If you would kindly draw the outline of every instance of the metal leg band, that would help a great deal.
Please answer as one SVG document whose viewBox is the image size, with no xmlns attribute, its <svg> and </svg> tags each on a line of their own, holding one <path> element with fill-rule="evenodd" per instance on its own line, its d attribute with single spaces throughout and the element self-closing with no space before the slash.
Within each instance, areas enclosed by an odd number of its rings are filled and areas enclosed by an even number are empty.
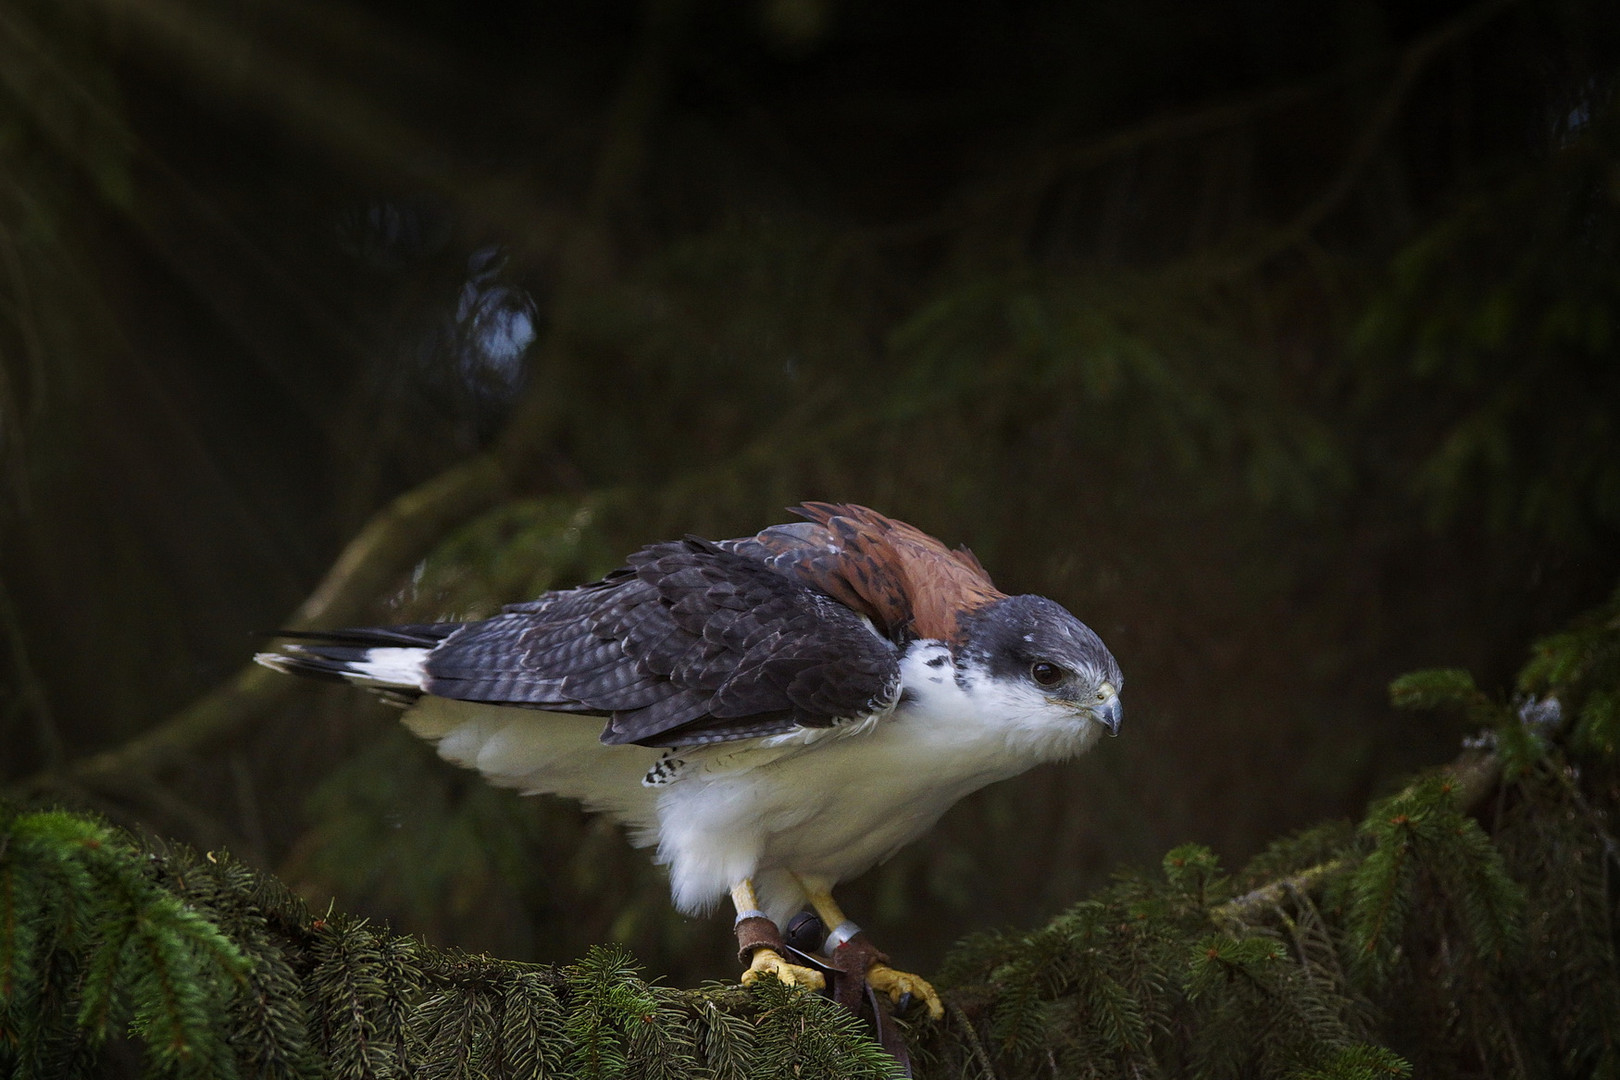
<svg viewBox="0 0 1620 1080">
<path fill-rule="evenodd" d="M 837 949 L 861 932 L 861 928 L 851 921 L 846 920 L 831 930 L 828 934 L 823 946 L 823 953 L 830 955 Z"/>
</svg>

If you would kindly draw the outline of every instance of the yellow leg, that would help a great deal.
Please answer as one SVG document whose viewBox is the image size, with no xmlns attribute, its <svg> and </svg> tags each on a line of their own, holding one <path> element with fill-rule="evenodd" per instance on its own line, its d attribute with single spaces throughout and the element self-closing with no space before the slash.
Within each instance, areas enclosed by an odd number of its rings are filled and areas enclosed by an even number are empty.
<svg viewBox="0 0 1620 1080">
<path fill-rule="evenodd" d="M 814 969 L 790 963 L 770 947 L 759 947 L 753 952 L 749 967 L 741 977 L 741 982 L 747 986 L 766 974 L 772 975 L 785 984 L 820 990 L 826 985 L 823 975 Z M 745 878 L 732 888 L 731 895 L 739 919 L 759 914 L 758 899 L 751 881 Z"/>
<path fill-rule="evenodd" d="M 794 875 L 816 913 L 826 927 L 830 931 L 848 921 L 845 915 L 832 896 L 828 888 L 813 879 L 807 879 Z"/>
<path fill-rule="evenodd" d="M 881 963 L 873 963 L 866 973 L 866 981 L 870 987 L 888 994 L 896 1004 L 907 994 L 926 1002 L 931 1019 L 942 1020 L 944 1013 L 943 1005 L 932 985 L 917 975 L 900 971 Z M 797 878 L 812 907 L 829 931 L 833 932 L 846 925 L 853 926 L 848 920 L 826 886 L 803 878 Z"/>
</svg>

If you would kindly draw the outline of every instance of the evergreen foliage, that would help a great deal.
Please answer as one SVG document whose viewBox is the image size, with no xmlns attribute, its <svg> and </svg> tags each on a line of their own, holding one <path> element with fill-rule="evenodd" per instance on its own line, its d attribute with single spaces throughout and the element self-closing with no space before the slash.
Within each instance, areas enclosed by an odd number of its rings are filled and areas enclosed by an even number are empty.
<svg viewBox="0 0 1620 1080">
<path fill-rule="evenodd" d="M 222 1023 L 216 1007 L 243 986 L 252 967 L 242 951 L 208 916 L 156 882 L 128 841 L 98 822 L 62 811 L 22 814 L 0 806 L 0 986 L 0 1050 L 12 1075 L 46 1077 L 71 1075 L 87 1064 L 93 1051 L 123 1024 L 142 1041 L 153 1064 L 179 1076 L 233 1076 L 232 1030 Z"/>
<path fill-rule="evenodd" d="M 725 970 L 708 928 L 671 914 L 658 873 L 570 809 L 516 804 L 381 736 L 356 698 L 241 675 L 252 630 L 468 617 L 593 577 L 648 540 L 752 532 L 804 497 L 860 500 L 975 548 L 1005 588 L 1053 596 L 1101 631 L 1132 673 L 1132 733 L 1080 765 L 1085 801 L 1053 770 L 983 793 L 845 897 L 896 932 L 892 952 L 935 959 L 988 908 L 1026 924 L 1187 838 L 1240 858 L 1278 831 L 1363 809 L 1367 793 L 1446 753 L 1453 730 L 1391 718 L 1366 676 L 1448 658 L 1494 689 L 1514 663 L 1504 644 L 1562 622 L 1620 570 L 1617 153 L 1619 24 L 1606 0 L 1443 0 L 1435 5 L 1182 3 L 761 0 L 749 3 L 402 4 L 388 0 L 130 4 L 9 0 L 0 39 L 0 780 L 28 792 L 44 788 L 202 849 L 226 847 L 351 910 L 466 949 L 531 960 L 580 956 L 591 941 L 622 940 L 651 968 L 691 985 Z M 1499 751 L 1515 774 L 1539 757 L 1528 728 L 1504 726 Z M 1617 701 L 1596 694 L 1579 734 L 1615 742 Z M 1268 782 L 1230 783 L 1238 761 Z M 1142 799 L 1149 784 L 1197 797 Z"/>
<path fill-rule="evenodd" d="M 984 935 L 960 945 L 946 970 L 951 999 L 982 1037 L 972 1041 L 947 1032 L 929 1043 L 941 1074 L 1118 1076 L 1311 1077 L 1616 1076 L 1620 1019 L 1620 894 L 1614 886 L 1620 852 L 1609 823 L 1620 800 L 1609 703 L 1620 682 L 1619 596 L 1575 627 L 1538 643 L 1521 675 L 1517 705 L 1495 702 L 1458 670 L 1421 671 L 1395 681 L 1391 697 L 1405 707 L 1457 709 L 1483 724 L 1494 753 L 1469 752 L 1454 765 L 1373 803 L 1359 828 L 1333 822 L 1278 842 L 1240 873 L 1224 878 L 1211 852 L 1194 845 L 1171 851 L 1159 876 L 1129 876 L 1034 932 Z"/>
<path fill-rule="evenodd" d="M 913 1032 L 935 1075 L 1270 1075 L 1615 1076 L 1620 1006 L 1614 938 L 1620 661 L 1614 605 L 1539 644 L 1515 686 L 1504 644 L 1563 623 L 1620 569 L 1620 186 L 1620 28 L 1611 0 L 1450 0 L 1437 4 L 878 2 L 494 4 L 108 4 L 10 0 L 0 24 L 0 770 L 20 794 L 48 790 L 204 850 L 227 848 L 365 916 L 314 917 L 268 875 L 51 809 L 0 813 L 0 1072 L 71 1077 L 141 1052 L 153 1073 L 252 1076 L 782 1074 L 883 1067 L 835 1009 L 780 989 L 677 991 L 644 982 L 612 951 L 559 971 L 434 948 L 381 927 L 516 958 L 577 956 L 609 939 L 689 985 L 729 964 L 714 927 L 673 913 L 661 875 L 609 828 L 555 802 L 522 802 L 450 770 L 342 694 L 298 696 L 260 672 L 230 677 L 263 627 L 469 617 L 596 575 L 654 537 L 749 532 L 806 496 L 863 500 L 975 547 L 1003 585 L 1066 601 L 1131 658 L 1134 734 L 1076 766 L 987 791 L 850 891 L 897 958 L 930 954 L 989 908 L 1024 924 L 1088 896 L 1038 931 L 977 936 L 955 952 L 949 1023 Z M 1229 853 L 1326 814 L 1343 815 L 1228 868 L 1195 845 L 1097 892 L 1095 882 L 1189 837 Z M 1443 719 L 1391 718 L 1364 673 L 1411 668 L 1417 655 L 1465 666 L 1400 679 L 1394 703 Z M 1393 779 L 1448 753 L 1462 723 L 1485 731 L 1458 769 L 1395 792 Z"/>
<path fill-rule="evenodd" d="M 56 810 L 25 812 L 5 806 L 0 830 L 0 1072 L 15 1077 L 64 1078 L 99 1074 L 97 1049 L 121 1026 L 139 1043 L 151 1075 L 293 1080 L 390 1078 L 688 1077 L 749 1080 L 778 1076 L 886 1078 L 893 1064 L 849 1014 L 828 1000 L 768 983 L 747 994 L 727 987 L 684 992 L 645 982 L 622 948 L 594 948 L 578 964 L 557 970 L 440 950 L 339 914 L 316 917 L 281 885 L 225 855 L 139 841 L 87 816 Z"/>
<path fill-rule="evenodd" d="M 1606 607 L 1537 645 L 1519 680 L 1519 704 L 1496 703 L 1455 670 L 1413 673 L 1391 687 L 1397 703 L 1490 716 L 1497 753 L 1471 749 L 1456 763 L 1373 803 L 1358 827 L 1333 822 L 1279 842 L 1237 874 L 1225 874 L 1208 848 L 1186 844 L 1167 853 L 1158 872 L 1129 874 L 1033 931 L 985 933 L 961 943 L 946 964 L 947 1022 L 908 1028 L 924 1076 L 1223 1077 L 1354 1080 L 1407 1076 L 1620 1077 L 1620 908 L 1615 887 L 1620 851 L 1610 826 L 1620 797 L 1611 705 L 1620 686 L 1620 593 Z M 91 1076 L 107 1038 L 127 1027 L 154 1075 L 286 1078 L 481 1077 L 678 1078 L 885 1077 L 893 1065 L 853 1018 L 828 1000 L 766 981 L 747 991 L 717 985 L 682 991 L 646 981 L 622 947 L 599 947 L 560 970 L 443 950 L 335 913 L 317 918 L 279 883 L 226 856 L 138 840 L 81 814 L 5 807 L 0 822 L 0 1067 L 15 1077 Z"/>
</svg>

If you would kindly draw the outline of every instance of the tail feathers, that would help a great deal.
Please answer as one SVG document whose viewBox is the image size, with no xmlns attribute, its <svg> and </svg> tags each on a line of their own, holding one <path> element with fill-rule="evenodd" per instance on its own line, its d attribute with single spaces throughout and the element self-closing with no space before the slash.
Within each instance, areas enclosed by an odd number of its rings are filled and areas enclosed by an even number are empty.
<svg viewBox="0 0 1620 1080">
<path fill-rule="evenodd" d="M 458 622 L 395 625 L 386 627 L 354 628 L 309 631 L 299 630 L 280 630 L 264 635 L 271 638 L 314 642 L 324 644 L 347 644 L 367 646 L 415 646 L 431 648 L 467 624 Z"/>
<path fill-rule="evenodd" d="M 462 625 L 446 623 L 374 628 L 362 628 L 331 631 L 282 631 L 273 636 L 287 640 L 275 650 L 255 655 L 256 662 L 283 673 L 312 678 L 347 682 L 370 689 L 394 704 L 409 705 L 422 695 L 426 677 L 425 660 L 434 647 Z"/>
</svg>

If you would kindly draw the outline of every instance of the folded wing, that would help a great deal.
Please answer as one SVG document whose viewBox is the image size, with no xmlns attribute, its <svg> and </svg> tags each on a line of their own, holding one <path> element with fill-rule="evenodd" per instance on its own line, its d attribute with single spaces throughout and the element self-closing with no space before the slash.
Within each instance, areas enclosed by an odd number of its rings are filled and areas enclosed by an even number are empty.
<svg viewBox="0 0 1620 1080">
<path fill-rule="evenodd" d="M 601 582 L 509 607 L 498 617 L 458 629 L 427 655 L 422 690 L 445 698 L 609 717 L 602 742 L 680 747 L 754 737 L 862 718 L 891 706 L 899 687 L 898 652 L 859 615 L 821 592 L 756 560 L 702 540 L 690 539 L 650 546 Z"/>
</svg>

